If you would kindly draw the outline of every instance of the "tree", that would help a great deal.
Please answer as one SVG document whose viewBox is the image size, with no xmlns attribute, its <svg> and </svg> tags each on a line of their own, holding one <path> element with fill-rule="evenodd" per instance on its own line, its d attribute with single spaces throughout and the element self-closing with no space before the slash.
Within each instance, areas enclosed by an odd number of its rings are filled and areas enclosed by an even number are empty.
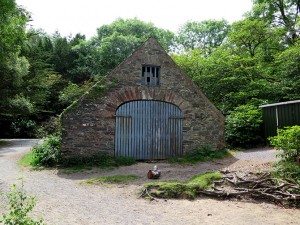
<svg viewBox="0 0 300 225">
<path fill-rule="evenodd" d="M 101 70 L 101 74 L 104 75 L 112 69 L 114 68 L 133 52 L 141 43 L 142 41 L 138 38 L 132 35 L 126 36 L 115 33 L 111 34 L 113 35 L 107 37 L 103 39 L 103 41 L 99 50 L 100 56 Z"/>
<path fill-rule="evenodd" d="M 233 110 L 230 113 L 226 118 L 226 127 L 225 125 L 226 133 L 226 139 L 227 143 L 234 147 L 247 147 L 254 146 L 262 142 L 261 133 L 262 118 L 262 114 L 261 109 L 257 109 L 259 108 L 250 104 L 245 105 L 241 105 L 237 107 Z"/>
<path fill-rule="evenodd" d="M 155 27 L 152 23 L 146 23 L 135 18 L 125 20 L 120 18 L 108 25 L 104 25 L 97 29 L 98 34 L 96 39 L 100 45 L 104 40 L 106 38 L 113 35 L 114 33 L 118 35 L 127 36 L 132 36 L 138 39 L 143 43 L 145 41 L 150 37 L 156 38 L 161 44 L 166 51 L 170 50 L 170 46 L 171 46 L 174 35 L 171 31 L 166 30 Z"/>
<path fill-rule="evenodd" d="M 52 38 L 53 46 L 53 55 L 52 62 L 54 66 L 55 71 L 60 74 L 64 76 L 68 76 L 68 68 L 72 68 L 73 64 L 74 56 L 71 51 L 72 47 L 67 38 L 65 37 L 61 37 L 59 33 L 56 33 L 54 37 Z"/>
<path fill-rule="evenodd" d="M 127 57 L 140 45 L 144 42 L 150 37 L 156 38 L 161 44 L 166 51 L 171 50 L 172 41 L 174 37 L 173 33 L 167 30 L 160 29 L 156 27 L 151 23 L 146 23 L 141 21 L 137 19 L 130 19 L 126 20 L 122 19 L 118 19 L 112 23 L 108 25 L 104 25 L 97 29 L 98 34 L 93 39 L 94 47 L 99 49 L 101 69 L 101 75 L 104 75 L 111 70 L 120 63 Z"/>
<path fill-rule="evenodd" d="M 283 85 L 282 89 L 283 89 L 285 94 L 282 96 L 282 100 L 295 100 L 300 98 L 300 40 L 294 43 L 294 44 L 287 49 L 277 54 L 275 58 L 275 62 L 274 66 L 276 69 L 276 76 L 282 80 Z"/>
<path fill-rule="evenodd" d="M 87 41 L 82 39 L 80 42 L 75 45 L 72 45 L 72 49 L 71 50 L 74 55 L 73 65 L 72 67 L 68 69 L 68 73 L 69 81 L 70 79 L 73 83 L 80 84 L 90 80 L 94 80 L 101 76 L 101 65 L 99 49 L 95 47 L 91 41 Z"/>
<path fill-rule="evenodd" d="M 29 13 L 21 7 L 17 6 L 14 0 L 9 0 L 5 1 L 0 1 L 1 14 L 0 15 L 0 80 L 1 78 L 0 86 L 0 122 L 1 128 L 0 132 L 4 134 L 8 131 L 12 121 L 17 120 L 22 112 L 26 116 L 34 112 L 34 104 L 30 100 L 30 99 L 20 93 L 24 77 L 28 74 L 29 64 L 26 58 L 20 55 L 20 51 L 26 39 L 26 24 L 29 19 Z"/>
<path fill-rule="evenodd" d="M 202 49 L 203 52 L 208 55 L 212 53 L 216 48 L 222 45 L 227 36 L 230 29 L 230 26 L 227 21 L 223 20 L 207 20 L 199 22 L 187 22 L 180 28 L 179 33 L 177 39 L 177 44 L 179 48 L 182 47 L 185 51 L 194 49 L 198 48 Z"/>
<path fill-rule="evenodd" d="M 45 111 L 45 109 L 49 103 L 49 100 L 48 100 L 50 93 L 49 89 L 56 79 L 54 67 L 51 61 L 53 57 L 53 45 L 50 36 L 41 30 L 36 30 L 30 29 L 27 33 L 27 40 L 21 51 L 22 56 L 26 57 L 30 65 L 29 72 L 23 79 L 23 85 L 22 92 L 27 96 L 34 102 L 37 109 L 36 111 L 37 115 L 40 111 Z"/>
<path fill-rule="evenodd" d="M 287 43 L 292 44 L 296 41 L 299 36 L 299 22 L 300 4 L 300 0 L 254 0 L 253 3 L 254 3 L 253 10 L 250 16 L 261 20 L 262 19 L 269 24 L 276 27 L 283 27 L 286 32 Z"/>
<path fill-rule="evenodd" d="M 0 86 L 0 93 L 1 97 L 0 104 L 1 114 L 9 113 L 6 107 L 8 99 L 15 95 L 15 94 L 19 92 L 13 91 L 21 85 L 22 79 L 27 73 L 29 65 L 27 61 L 24 57 L 19 56 L 21 48 L 26 37 L 25 28 L 29 16 L 27 12 L 23 9 L 17 6 L 14 0 L 10 0 L 8 1 L 1 1 L 0 4 L 1 11 L 0 18 L 0 77 L 1 81 Z"/>
<path fill-rule="evenodd" d="M 257 50 L 262 44 L 266 43 L 267 40 L 272 37 L 272 33 L 269 27 L 266 26 L 263 21 L 255 20 L 246 19 L 236 22 L 232 25 L 232 29 L 229 35 L 229 40 L 234 43 L 237 47 L 246 49 L 252 58 L 253 57 L 254 57 Z"/>
<path fill-rule="evenodd" d="M 193 81 L 195 83 L 200 86 L 201 82 L 199 78 L 203 75 L 203 71 L 206 63 L 205 64 L 206 57 L 200 49 L 195 49 L 190 51 L 184 52 L 179 55 L 173 54 L 171 54 L 171 56 L 176 63 Z"/>
<path fill-rule="evenodd" d="M 280 39 L 276 32 L 278 30 L 269 28 L 263 22 L 246 19 L 233 24 L 226 40 L 209 55 L 208 55 L 200 49 L 195 49 L 191 51 L 185 52 L 178 56 L 172 56 L 179 65 L 192 79 L 218 108 L 226 115 L 236 107 L 247 103 L 255 100 L 257 104 L 270 100 L 275 101 L 281 98 L 287 92 L 282 89 L 283 83 L 276 73 L 275 60 L 277 55 L 283 48 L 278 44 Z"/>
</svg>

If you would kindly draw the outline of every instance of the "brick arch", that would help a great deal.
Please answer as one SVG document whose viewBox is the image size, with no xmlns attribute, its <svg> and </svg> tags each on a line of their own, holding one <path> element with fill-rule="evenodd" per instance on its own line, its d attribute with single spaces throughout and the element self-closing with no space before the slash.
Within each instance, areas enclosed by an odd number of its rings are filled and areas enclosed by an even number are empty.
<svg viewBox="0 0 300 225">
<path fill-rule="evenodd" d="M 161 90 L 154 88 L 148 87 L 150 88 L 132 87 L 125 87 L 113 92 L 107 97 L 106 102 L 106 110 L 113 115 L 118 107 L 120 105 L 126 102 L 137 100 L 157 100 L 171 103 L 179 107 L 183 113 L 184 117 L 193 117 L 190 103 L 179 96 L 172 91 L 167 91 Z"/>
</svg>

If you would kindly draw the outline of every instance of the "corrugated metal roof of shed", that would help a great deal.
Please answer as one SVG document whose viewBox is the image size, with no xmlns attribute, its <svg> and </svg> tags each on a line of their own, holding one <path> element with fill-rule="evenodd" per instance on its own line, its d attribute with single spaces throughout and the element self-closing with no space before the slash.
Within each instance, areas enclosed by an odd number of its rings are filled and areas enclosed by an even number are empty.
<svg viewBox="0 0 300 225">
<path fill-rule="evenodd" d="M 292 100 L 294 101 L 289 101 L 276 103 L 268 104 L 259 106 L 259 108 L 271 107 L 274 106 L 285 105 L 289 104 L 300 103 L 300 100 Z"/>
</svg>

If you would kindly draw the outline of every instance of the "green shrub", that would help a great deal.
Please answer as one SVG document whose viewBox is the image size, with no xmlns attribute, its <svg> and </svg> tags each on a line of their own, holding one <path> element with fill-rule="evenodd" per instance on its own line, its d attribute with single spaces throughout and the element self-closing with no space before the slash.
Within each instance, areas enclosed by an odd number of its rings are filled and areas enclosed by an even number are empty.
<svg viewBox="0 0 300 225">
<path fill-rule="evenodd" d="M 226 117 L 225 134 L 226 140 L 229 145 L 233 147 L 247 147 L 254 146 L 262 142 L 261 134 L 262 134 L 261 130 L 262 120 L 262 111 L 255 106 L 251 105 L 242 105 L 237 107 L 229 113 L 231 114 Z"/>
<path fill-rule="evenodd" d="M 41 219 L 37 221 L 34 220 L 27 214 L 32 211 L 32 210 L 36 204 L 36 201 L 34 197 L 32 197 L 28 196 L 24 190 L 23 180 L 22 183 L 21 188 L 18 188 L 15 184 L 11 187 L 11 191 L 8 194 L 4 195 L 5 199 L 8 201 L 8 205 L 5 207 L 9 210 L 8 214 L 4 213 L 2 214 L 2 218 L 0 219 L 0 223 L 2 223 L 6 225 L 37 225 L 44 224 L 42 219 Z"/>
<path fill-rule="evenodd" d="M 286 127 L 285 129 L 279 129 L 278 131 L 278 135 L 270 138 L 269 139 L 272 145 L 274 145 L 276 149 L 282 151 L 279 151 L 279 155 L 283 161 L 294 162 L 295 162 L 296 157 L 300 156 L 300 126 L 294 126 L 290 127 Z"/>
<path fill-rule="evenodd" d="M 273 173 L 274 176 L 281 179 L 288 180 L 292 179 L 293 180 L 300 185 L 300 166 L 293 162 L 281 161 L 280 161 L 275 164 L 275 165 Z M 300 194 L 300 189 L 299 192 Z"/>
<path fill-rule="evenodd" d="M 35 146 L 32 151 L 33 151 L 36 165 L 32 165 L 35 166 L 51 166 L 55 165 L 61 161 L 60 146 L 61 148 L 61 136 L 60 132 L 55 134 L 51 135 L 40 145 Z"/>
<path fill-rule="evenodd" d="M 19 161 L 18 164 L 24 166 L 32 166 L 34 168 L 41 166 L 39 159 L 40 158 L 37 158 L 35 154 L 34 155 L 33 151 L 31 151 L 27 153 L 23 156 L 22 157 Z"/>
<path fill-rule="evenodd" d="M 13 120 L 10 126 L 10 128 L 14 137 L 31 137 L 29 138 L 35 137 L 37 129 L 37 125 L 36 122 L 27 118 L 20 118 Z"/>
<path fill-rule="evenodd" d="M 69 81 L 68 86 L 63 89 L 63 90 L 59 92 L 59 102 L 63 103 L 62 104 L 67 106 L 71 104 L 72 102 L 76 100 L 83 94 L 85 90 L 80 88 L 80 86 Z"/>
<path fill-rule="evenodd" d="M 61 130 L 61 125 L 60 116 L 51 116 L 48 120 L 43 122 L 39 127 L 36 132 L 36 137 L 39 138 L 44 138 L 50 135 L 57 133 L 57 131 Z"/>
<path fill-rule="evenodd" d="M 23 165 L 27 166 L 28 164 L 34 167 L 45 166 L 53 166 L 58 165 L 69 169 L 75 172 L 81 170 L 92 169 L 92 167 L 107 168 L 111 168 L 121 166 L 127 166 L 136 163 L 136 159 L 129 157 L 114 157 L 107 155 L 92 155 L 88 157 L 72 158 L 68 158 L 62 159 L 60 150 L 61 146 L 61 133 L 57 133 L 48 136 L 41 145 L 35 145 L 31 152 L 25 155 L 19 162 L 22 166 Z"/>
<path fill-rule="evenodd" d="M 172 157 L 167 160 L 171 163 L 186 164 L 194 164 L 199 162 L 210 161 L 210 160 L 223 158 L 229 155 L 228 151 L 224 150 L 213 150 L 212 148 L 208 146 L 203 146 L 205 147 L 202 147 L 193 151 L 188 152 L 182 157 Z"/>
<path fill-rule="evenodd" d="M 272 145 L 278 150 L 278 154 L 280 158 L 279 162 L 276 163 L 274 172 L 274 176 L 283 179 L 292 179 L 300 185 L 300 166 L 296 164 L 296 157 L 300 157 L 300 126 L 293 126 L 291 127 L 287 127 L 284 129 L 278 129 L 278 136 L 270 137 L 269 139 Z"/>
</svg>

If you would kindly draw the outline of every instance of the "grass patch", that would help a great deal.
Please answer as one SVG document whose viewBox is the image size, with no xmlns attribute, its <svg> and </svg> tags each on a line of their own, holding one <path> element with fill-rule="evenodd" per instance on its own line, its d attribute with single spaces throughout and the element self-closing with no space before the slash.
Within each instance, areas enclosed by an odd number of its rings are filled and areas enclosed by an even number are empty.
<svg viewBox="0 0 300 225">
<path fill-rule="evenodd" d="M 114 176 L 110 176 L 95 178 L 89 179 L 85 181 L 84 182 L 84 183 L 91 184 L 107 183 L 112 184 L 117 184 L 124 183 L 126 184 L 132 181 L 140 178 L 139 176 L 133 175 L 116 175 Z"/>
<path fill-rule="evenodd" d="M 129 157 L 115 157 L 104 155 L 102 156 L 96 156 L 89 158 L 77 158 L 67 159 L 63 161 L 61 167 L 62 167 L 64 172 L 67 173 L 71 173 L 82 172 L 88 170 L 92 170 L 93 168 L 104 169 L 112 169 L 121 166 L 128 166 L 132 165 L 136 163 L 136 159 Z"/>
<path fill-rule="evenodd" d="M 8 144 L 10 143 L 8 141 L 0 140 L 0 147 L 3 146 L 7 145 Z"/>
<path fill-rule="evenodd" d="M 135 164 L 136 162 L 134 158 L 124 157 L 99 156 L 98 156 L 90 158 L 83 158 L 85 159 L 80 158 L 66 159 L 64 162 L 64 159 L 57 163 L 50 166 L 53 167 L 59 167 L 64 173 L 68 174 L 81 172 L 88 171 L 94 169 L 112 169 L 121 166 L 127 166 Z M 41 164 L 40 156 L 34 151 L 30 151 L 23 156 L 19 161 L 18 164 L 23 166 L 30 167 L 33 169 L 40 169 L 45 167 Z"/>
<path fill-rule="evenodd" d="M 215 172 L 213 173 L 207 173 L 194 176 L 188 183 L 189 184 L 194 184 L 200 187 L 201 188 L 205 189 L 209 189 L 213 183 L 213 182 L 222 178 L 222 176 L 219 172 Z"/>
<path fill-rule="evenodd" d="M 168 159 L 168 162 L 171 163 L 181 164 L 182 165 L 195 164 L 199 162 L 211 161 L 212 160 L 217 159 L 221 159 L 227 157 L 232 156 L 232 153 L 227 150 L 220 150 L 216 151 L 211 148 L 207 146 L 206 146 L 204 147 L 203 147 L 194 151 L 189 152 L 182 157 L 172 157 Z"/>
<path fill-rule="evenodd" d="M 39 162 L 35 155 L 33 151 L 31 151 L 27 153 L 19 160 L 18 164 L 26 167 L 33 167 L 31 168 L 35 169 L 41 166 L 39 166 Z"/>
<path fill-rule="evenodd" d="M 153 182 L 145 184 L 145 188 L 151 190 L 151 195 L 160 198 L 178 198 L 191 199 L 195 199 L 197 195 L 197 190 L 204 189 L 210 189 L 214 181 L 221 179 L 222 175 L 217 172 L 213 172 L 215 173 L 208 173 L 202 174 L 195 176 L 190 180 L 187 182 L 180 182 L 176 181 L 166 182 Z"/>
</svg>

